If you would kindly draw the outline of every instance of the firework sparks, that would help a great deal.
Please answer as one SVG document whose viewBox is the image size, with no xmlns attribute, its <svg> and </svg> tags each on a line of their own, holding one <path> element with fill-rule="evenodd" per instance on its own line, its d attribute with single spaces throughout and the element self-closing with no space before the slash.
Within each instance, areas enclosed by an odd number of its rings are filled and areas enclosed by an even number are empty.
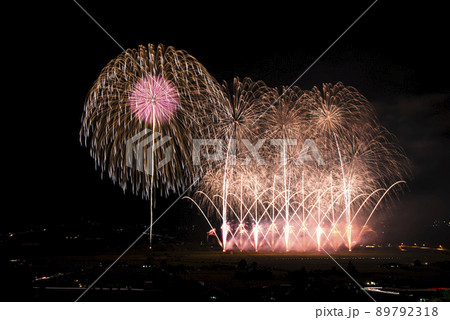
<svg viewBox="0 0 450 320">
<path fill-rule="evenodd" d="M 172 118 L 177 110 L 179 102 L 179 98 L 176 88 L 169 81 L 157 76 L 147 75 L 146 77 L 142 78 L 138 81 L 130 92 L 129 97 L 130 111 L 142 121 L 149 122 L 157 121 L 159 123 L 163 123 Z"/>
<path fill-rule="evenodd" d="M 161 45 L 155 46 L 151 44 L 137 49 L 128 49 L 110 62 L 103 70 L 90 91 L 85 104 L 80 139 L 90 150 L 97 168 L 108 174 L 112 181 L 119 184 L 124 190 L 129 189 L 135 194 L 151 201 L 151 225 L 153 217 L 153 195 L 155 188 L 166 195 L 172 192 L 181 192 L 198 177 L 200 168 L 193 166 L 191 161 L 192 139 L 197 137 L 203 116 L 210 113 L 212 106 L 217 104 L 214 99 L 220 96 L 220 86 L 216 81 L 197 60 L 184 51 Z M 127 154 L 127 145 L 128 141 L 135 141 L 139 147 L 148 146 L 152 152 L 133 150 L 133 154 Z M 138 158 L 140 151 L 147 170 L 140 170 L 139 166 L 129 165 L 130 158 Z M 167 148 L 156 148 L 157 136 L 168 137 Z M 170 162 L 158 169 L 157 164 L 166 158 L 169 152 L 171 156 Z M 152 133 L 150 138 L 145 136 L 146 131 Z"/>
<path fill-rule="evenodd" d="M 153 222 L 154 189 L 166 195 L 172 192 L 179 193 L 203 176 L 193 196 L 189 197 L 207 220 L 214 236 L 223 249 L 304 251 L 346 247 L 349 251 L 362 237 L 374 213 L 385 198 L 399 190 L 408 174 L 408 160 L 392 135 L 379 124 L 370 103 L 355 89 L 339 83 L 304 91 L 295 86 L 279 90 L 267 86 L 262 82 L 236 78 L 229 84 L 224 82 L 221 86 L 196 59 L 185 52 L 169 47 L 148 45 L 126 51 L 110 62 L 103 70 L 91 89 L 85 104 L 80 139 L 89 148 L 98 168 L 124 189 L 151 201 L 150 224 Z M 199 165 L 192 163 L 194 139 L 220 140 L 225 156 L 221 161 L 209 163 L 203 159 Z M 149 152 L 142 153 L 137 149 L 130 155 L 127 150 L 132 141 L 140 147 L 149 146 Z M 209 220 L 212 216 L 220 221 L 221 238 L 215 227 Z M 146 166 L 129 166 L 130 158 L 139 158 Z M 170 161 L 161 168 L 157 164 L 166 159 L 168 149 L 171 156 Z M 306 163 L 312 159 L 311 152 L 318 162 Z M 168 148 L 160 147 L 164 142 Z"/>
<path fill-rule="evenodd" d="M 222 217 L 222 245 L 225 250 L 294 250 L 298 251 L 317 250 L 328 247 L 336 250 L 345 246 L 349 251 L 361 239 L 374 212 L 388 194 L 394 194 L 406 182 L 401 179 L 408 175 L 408 161 L 390 133 L 378 123 L 370 103 L 355 89 L 339 83 L 335 85 L 325 84 L 322 91 L 316 88 L 309 91 L 303 91 L 296 87 L 285 89 L 280 96 L 276 90 L 266 90 L 266 97 L 270 96 L 275 102 L 259 121 L 257 127 L 246 127 L 245 122 L 239 121 L 239 131 L 234 127 L 237 122 L 232 116 L 228 121 L 229 125 L 219 122 L 220 131 L 235 133 L 225 138 L 238 137 L 238 132 L 245 132 L 253 138 L 267 139 L 275 142 L 260 149 L 267 161 L 264 166 L 246 165 L 234 159 L 236 165 L 228 166 L 226 160 L 211 169 L 200 184 L 197 193 L 204 201 L 202 207 L 209 215 Z M 316 142 L 323 158 L 316 163 L 306 164 L 298 160 L 303 151 L 302 141 L 309 138 Z M 274 144 L 285 152 L 274 151 Z M 225 116 L 234 114 L 230 110 Z M 261 104 L 267 105 L 265 99 Z"/>
</svg>

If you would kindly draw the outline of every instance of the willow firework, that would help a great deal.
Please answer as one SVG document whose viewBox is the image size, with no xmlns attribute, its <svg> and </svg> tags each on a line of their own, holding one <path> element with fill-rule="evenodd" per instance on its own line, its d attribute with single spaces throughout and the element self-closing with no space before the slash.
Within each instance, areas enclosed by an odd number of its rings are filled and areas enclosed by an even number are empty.
<svg viewBox="0 0 450 320">
<path fill-rule="evenodd" d="M 192 147 L 192 139 L 197 138 L 205 114 L 209 114 L 213 105 L 218 104 L 214 99 L 220 96 L 221 88 L 217 82 L 197 60 L 184 51 L 177 50 L 172 47 L 156 46 L 150 44 L 136 49 L 128 49 L 110 62 L 102 71 L 89 93 L 85 105 L 80 136 L 82 143 L 88 147 L 97 167 L 103 172 L 107 172 L 112 181 L 119 184 L 124 190 L 129 189 L 135 194 L 150 200 L 152 209 L 153 203 L 153 193 L 156 188 L 162 193 L 179 192 L 194 182 L 199 173 L 190 160 Z M 157 148 L 154 141 L 158 136 L 167 137 L 165 148 Z M 146 170 L 142 170 L 142 166 L 129 164 L 131 159 L 140 159 L 145 165 Z M 158 169 L 158 163 L 166 158 L 169 153 L 171 159 L 167 164 Z M 131 142 L 138 146 L 130 151 L 127 147 Z M 150 152 L 141 152 L 144 147 L 151 148 Z M 150 138 L 145 133 L 151 133 Z"/>
</svg>

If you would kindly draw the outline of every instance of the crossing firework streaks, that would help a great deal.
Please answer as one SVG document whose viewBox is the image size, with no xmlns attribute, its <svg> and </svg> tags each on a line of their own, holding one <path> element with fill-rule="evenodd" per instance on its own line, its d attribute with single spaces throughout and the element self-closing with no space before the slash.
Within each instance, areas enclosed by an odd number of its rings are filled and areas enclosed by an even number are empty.
<svg viewBox="0 0 450 320">
<path fill-rule="evenodd" d="M 105 67 L 87 96 L 80 135 L 82 142 L 89 148 L 98 168 L 109 175 L 113 182 L 150 201 L 152 209 L 154 189 L 167 196 L 170 192 L 181 193 L 197 178 L 201 177 L 192 194 L 186 197 L 199 209 L 211 227 L 210 235 L 214 235 L 224 250 L 240 250 L 305 251 L 326 248 L 351 250 L 369 228 L 369 223 L 381 204 L 393 198 L 404 188 L 409 172 L 409 162 L 393 135 L 379 123 L 372 106 L 355 88 L 339 83 L 303 90 L 296 86 L 277 88 L 270 88 L 262 82 L 236 78 L 230 83 L 224 82 L 220 85 L 197 60 L 185 52 L 169 47 L 149 45 L 124 52 Z M 147 171 L 128 165 L 127 142 L 145 139 L 143 132 L 151 132 L 151 151 L 142 155 Z M 197 164 L 193 159 L 194 141 L 218 141 L 223 156 L 213 161 L 205 155 Z M 165 165 L 158 168 L 158 162 L 167 157 L 167 148 L 157 148 L 159 136 L 168 137 L 171 160 Z M 131 156 L 139 158 L 138 149 Z"/>
</svg>

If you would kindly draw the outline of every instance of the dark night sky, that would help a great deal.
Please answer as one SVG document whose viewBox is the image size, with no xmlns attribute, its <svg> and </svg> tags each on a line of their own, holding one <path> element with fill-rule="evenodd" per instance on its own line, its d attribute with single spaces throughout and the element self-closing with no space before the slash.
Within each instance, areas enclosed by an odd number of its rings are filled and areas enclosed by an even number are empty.
<svg viewBox="0 0 450 320">
<path fill-rule="evenodd" d="M 28 86 L 27 95 L 15 97 L 13 106 L 24 113 L 24 120 L 12 122 L 21 126 L 15 131 L 32 133 L 26 143 L 6 142 L 15 151 L 9 155 L 13 163 L 10 199 L 15 199 L 14 214 L 3 214 L 2 230 L 24 226 L 31 223 L 69 222 L 85 217 L 147 223 L 148 204 L 135 196 L 125 195 L 107 179 L 102 181 L 95 170 L 88 151 L 79 145 L 78 136 L 84 100 L 89 89 L 104 66 L 122 51 L 74 2 L 68 1 L 51 7 L 30 9 L 15 22 L 22 26 L 21 31 L 8 35 L 5 40 L 11 51 L 9 58 L 17 67 L 10 81 Z M 448 19 L 445 8 L 429 3 L 402 1 L 378 1 L 297 84 L 305 90 L 325 82 L 341 82 L 355 87 L 373 103 L 381 123 L 396 135 L 414 165 L 414 179 L 409 182 L 409 189 L 396 206 L 389 222 L 415 233 L 436 218 L 450 218 L 449 156 L 450 94 L 448 56 Z M 129 48 L 148 43 L 161 43 L 186 50 L 200 61 L 218 81 L 247 76 L 277 87 L 289 85 L 370 5 L 372 1 L 330 2 L 316 1 L 312 4 L 285 2 L 259 2 L 246 6 L 228 1 L 201 6 L 186 2 L 182 5 L 168 2 L 130 1 L 116 3 L 79 0 L 81 4 L 123 48 Z"/>
</svg>

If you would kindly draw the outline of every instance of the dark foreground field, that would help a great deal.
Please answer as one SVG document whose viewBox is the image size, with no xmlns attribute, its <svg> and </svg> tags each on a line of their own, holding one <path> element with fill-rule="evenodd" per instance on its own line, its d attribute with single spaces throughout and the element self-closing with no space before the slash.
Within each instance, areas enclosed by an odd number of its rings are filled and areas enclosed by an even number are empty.
<svg viewBox="0 0 450 320">
<path fill-rule="evenodd" d="M 411 248 L 401 251 L 398 247 L 357 249 L 352 252 L 329 252 L 330 256 L 323 252 L 289 253 L 221 252 L 219 248 L 191 247 L 182 244 L 170 247 L 157 247 L 150 252 L 144 242 L 132 249 L 121 259 L 83 296 L 81 301 L 371 301 L 365 290 L 377 301 L 450 301 L 450 254 L 445 250 Z M 23 246 L 10 252 L 4 263 L 7 271 L 3 276 L 2 301 L 75 301 L 120 254 L 124 248 L 109 246 L 100 249 L 86 246 L 85 251 L 69 247 L 65 250 L 53 251 Z"/>
</svg>

